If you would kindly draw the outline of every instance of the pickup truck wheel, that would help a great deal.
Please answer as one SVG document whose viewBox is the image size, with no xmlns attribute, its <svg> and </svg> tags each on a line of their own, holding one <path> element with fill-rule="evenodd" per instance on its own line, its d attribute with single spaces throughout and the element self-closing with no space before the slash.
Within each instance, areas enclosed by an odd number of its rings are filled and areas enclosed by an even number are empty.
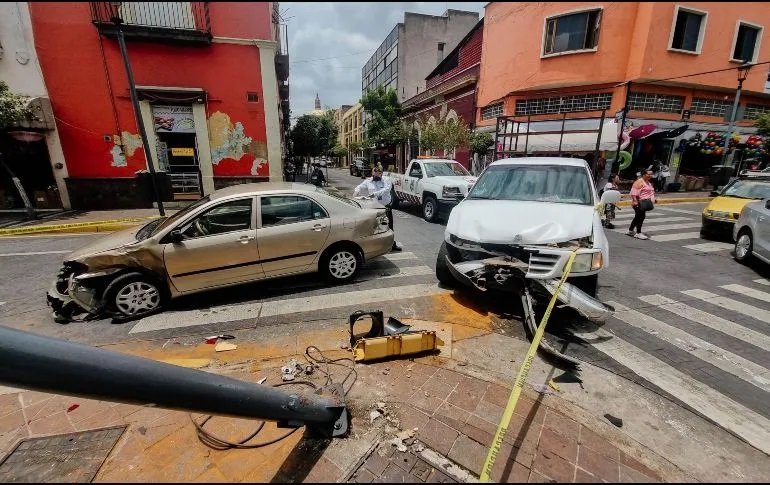
<svg viewBox="0 0 770 485">
<path fill-rule="evenodd" d="M 746 263 L 752 258 L 753 243 L 752 234 L 749 229 L 742 229 L 737 238 L 734 250 L 734 259 L 740 263 Z"/>
<path fill-rule="evenodd" d="M 446 257 L 449 253 L 447 247 L 446 242 L 443 242 L 438 253 L 436 264 L 436 276 L 439 282 L 447 286 L 451 287 L 455 286 L 457 282 L 448 267 Z"/>
<path fill-rule="evenodd" d="M 422 207 L 423 217 L 427 222 L 435 222 L 438 218 L 438 205 L 435 197 L 429 195 L 424 198 Z"/>
<path fill-rule="evenodd" d="M 589 295 L 595 298 L 597 296 L 598 288 L 598 273 L 593 275 L 573 278 L 568 280 L 568 282 Z"/>
</svg>

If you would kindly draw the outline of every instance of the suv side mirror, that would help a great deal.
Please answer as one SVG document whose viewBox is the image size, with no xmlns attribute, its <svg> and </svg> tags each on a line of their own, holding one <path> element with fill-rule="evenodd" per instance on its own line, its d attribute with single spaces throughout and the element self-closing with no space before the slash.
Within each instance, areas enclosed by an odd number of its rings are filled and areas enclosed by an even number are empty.
<svg viewBox="0 0 770 485">
<path fill-rule="evenodd" d="M 621 193 L 616 190 L 606 190 L 602 195 L 600 201 L 601 204 L 615 204 L 620 201 L 621 197 Z"/>
<path fill-rule="evenodd" d="M 169 234 L 169 236 L 168 240 L 172 243 L 174 244 L 178 244 L 182 242 L 185 238 L 184 234 L 179 230 L 177 228 L 176 230 L 172 230 Z"/>
</svg>

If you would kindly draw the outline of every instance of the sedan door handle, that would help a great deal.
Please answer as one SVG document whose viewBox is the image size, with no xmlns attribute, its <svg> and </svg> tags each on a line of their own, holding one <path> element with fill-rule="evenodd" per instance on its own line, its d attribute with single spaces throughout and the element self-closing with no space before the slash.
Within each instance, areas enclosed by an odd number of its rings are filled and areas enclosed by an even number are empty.
<svg viewBox="0 0 770 485">
<path fill-rule="evenodd" d="M 257 238 L 254 236 L 241 236 L 239 239 L 239 241 L 243 244 L 247 244 L 249 241 L 254 240 Z"/>
<path fill-rule="evenodd" d="M 320 224 L 316 224 L 310 229 L 313 231 L 319 232 L 325 228 L 327 226 Z"/>
</svg>

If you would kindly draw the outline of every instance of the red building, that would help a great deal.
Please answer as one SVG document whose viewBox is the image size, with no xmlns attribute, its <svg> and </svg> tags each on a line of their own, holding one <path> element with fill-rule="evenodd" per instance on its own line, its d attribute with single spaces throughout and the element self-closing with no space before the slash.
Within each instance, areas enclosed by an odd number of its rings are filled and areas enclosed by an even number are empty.
<svg viewBox="0 0 770 485">
<path fill-rule="evenodd" d="M 116 13 L 120 17 L 140 103 L 140 116 L 148 136 L 148 154 L 156 169 L 166 173 L 159 176 L 165 200 L 194 199 L 231 184 L 282 178 L 283 135 L 288 126 L 288 54 L 282 43 L 277 2 L 224 3 L 204 2 L 95 2 L 29 3 L 36 48 L 52 104 L 67 169 L 66 185 L 72 208 L 111 208 L 150 207 L 152 199 L 148 178 L 141 175 L 148 168 L 130 96 L 128 82 L 113 23 Z"/>
<path fill-rule="evenodd" d="M 426 90 L 402 103 L 405 120 L 415 123 L 419 120 L 456 119 L 462 120 L 472 129 L 475 123 L 476 95 L 476 85 L 478 80 L 482 50 L 484 19 L 481 19 L 459 43 L 455 49 L 448 54 L 426 78 Z M 440 151 L 434 155 L 451 157 L 470 169 L 470 156 L 467 148 L 459 148 L 454 153 L 445 154 Z M 421 153 L 418 147 L 410 145 L 406 150 L 410 159 Z"/>
</svg>

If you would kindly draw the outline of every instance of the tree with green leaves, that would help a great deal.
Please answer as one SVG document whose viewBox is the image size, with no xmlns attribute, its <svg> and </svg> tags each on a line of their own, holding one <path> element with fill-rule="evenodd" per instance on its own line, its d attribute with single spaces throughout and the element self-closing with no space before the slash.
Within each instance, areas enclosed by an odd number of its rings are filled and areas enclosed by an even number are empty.
<svg viewBox="0 0 770 485">
<path fill-rule="evenodd" d="M 756 126 L 759 135 L 770 136 L 770 113 L 765 113 L 755 118 Z"/>
<path fill-rule="evenodd" d="M 401 119 L 401 107 L 395 90 L 391 89 L 386 90 L 382 85 L 375 89 L 366 92 L 360 100 L 364 110 L 370 117 L 366 127 L 366 136 L 369 141 L 375 144 L 392 145 L 403 143 L 407 140 L 411 131 Z"/>
<path fill-rule="evenodd" d="M 494 144 L 494 139 L 490 133 L 474 132 L 471 136 L 469 142 L 469 146 L 471 154 L 477 154 L 481 156 L 485 155 L 488 151 Z"/>
<path fill-rule="evenodd" d="M 12 92 L 6 82 L 0 80 L 0 129 L 10 127 L 23 120 L 32 114 L 27 104 L 29 98 Z"/>
</svg>

